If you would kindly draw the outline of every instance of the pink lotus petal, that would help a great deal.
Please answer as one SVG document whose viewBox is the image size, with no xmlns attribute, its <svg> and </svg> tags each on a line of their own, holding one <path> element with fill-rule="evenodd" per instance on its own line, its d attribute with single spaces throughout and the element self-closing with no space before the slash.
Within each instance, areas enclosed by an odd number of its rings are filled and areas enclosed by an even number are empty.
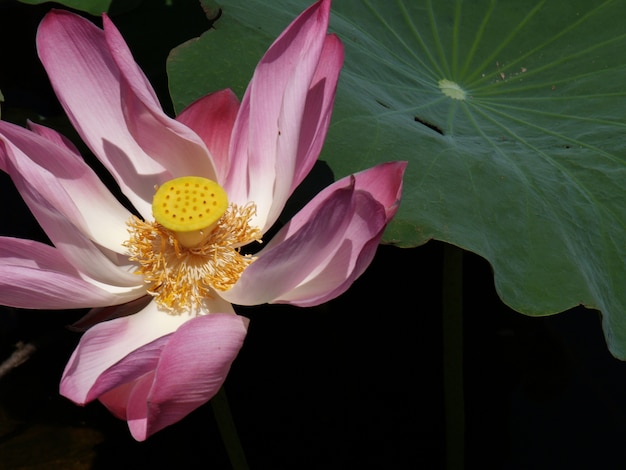
<svg viewBox="0 0 626 470">
<path fill-rule="evenodd" d="M 18 308 L 41 309 L 58 309 L 81 308 L 110 305 L 118 300 L 118 296 L 110 293 L 82 279 L 74 267 L 65 260 L 55 248 L 35 241 L 4 237 L 0 237 L 0 304 Z"/>
<path fill-rule="evenodd" d="M 242 316 L 216 313 L 195 318 L 185 323 L 174 333 L 129 355 L 102 375 L 99 380 L 120 382 L 120 386 L 100 396 L 100 400 L 115 414 L 127 420 L 133 437 L 140 441 L 181 419 L 213 397 L 225 381 L 227 374 L 243 343 L 247 330 L 248 320 Z M 126 381 L 134 377 L 133 383 Z"/>
<path fill-rule="evenodd" d="M 188 127 L 169 117 L 164 113 L 147 79 L 134 60 L 131 53 L 121 35 L 107 15 L 103 15 L 104 32 L 109 51 L 119 70 L 122 108 L 129 131 L 144 151 L 167 169 L 172 177 L 196 175 L 215 180 L 216 176 L 211 157 L 201 139 Z"/>
<path fill-rule="evenodd" d="M 224 186 L 232 200 L 239 203 L 254 201 L 257 206 L 256 224 L 265 231 L 275 222 L 291 192 L 297 168 L 299 143 L 308 93 L 317 72 L 326 38 L 330 5 L 330 0 L 322 0 L 308 8 L 292 22 L 270 47 L 257 66 L 252 79 L 247 89 L 234 127 L 230 152 L 232 163 L 229 174 Z M 323 62 L 325 69 L 330 62 L 327 58 Z M 334 90 L 334 84 L 329 84 L 328 90 Z M 308 122 L 309 126 L 319 127 Z"/>
<path fill-rule="evenodd" d="M 388 223 L 394 217 L 399 207 L 402 192 L 404 172 L 408 163 L 405 161 L 395 161 L 379 164 L 373 167 L 354 174 L 356 181 L 356 189 L 368 192 L 373 197 L 382 204 L 385 209 L 387 221 Z M 350 176 L 343 179 L 347 181 Z M 342 183 L 340 179 L 338 183 Z M 322 191 L 322 198 L 324 195 Z"/>
<path fill-rule="evenodd" d="M 101 395 L 98 399 L 113 415 L 122 420 L 127 420 L 127 407 L 130 395 L 134 393 L 148 393 L 154 379 L 155 369 L 153 368 L 150 372 L 146 373 L 143 377 L 126 383 L 121 384 L 105 393 Z M 163 341 L 167 342 L 171 334 L 163 337 Z"/>
<path fill-rule="evenodd" d="M 354 175 L 356 188 L 359 192 L 357 199 L 357 209 L 351 216 L 351 222 L 345 234 L 345 240 L 317 271 L 312 273 L 306 281 L 281 297 L 274 300 L 275 303 L 288 303 L 304 307 L 318 305 L 334 298 L 346 291 L 371 263 L 386 227 L 397 211 L 402 190 L 402 179 L 407 162 L 393 162 L 382 164 Z M 314 209 L 319 200 L 327 196 L 333 188 L 347 183 L 352 177 L 346 177 L 323 191 L 301 211 L 304 216 Z M 284 227 L 285 234 L 296 227 Z M 279 233 L 276 238 L 277 244 L 283 234 Z M 296 218 L 294 225 L 299 224 Z"/>
<path fill-rule="evenodd" d="M 54 145 L 34 133 L 0 121 L 0 132 L 12 134 L 10 142 L 0 135 L 6 143 L 0 150 L 2 169 L 10 175 L 22 197 L 54 245 L 80 272 L 112 293 L 118 292 L 121 296 L 116 303 L 126 302 L 141 295 L 133 291 L 143 289 L 141 279 L 132 273 L 130 262 L 127 257 L 120 257 L 119 252 L 124 251 L 121 245 L 127 226 L 119 214 L 129 217 L 129 213 L 120 206 L 88 167 L 72 156 L 70 152 Z M 42 161 L 49 168 L 41 167 L 13 143 L 26 148 L 32 158 Z M 103 245 L 109 244 L 119 253 L 111 252 L 89 240 L 90 235 Z M 111 239 L 120 245 L 115 245 Z"/>
<path fill-rule="evenodd" d="M 322 190 L 303 208 L 298 212 L 280 232 L 271 240 L 266 249 L 273 244 L 281 242 L 299 229 L 301 225 L 305 224 L 318 209 L 318 206 L 324 202 L 326 198 L 338 189 L 353 183 L 355 190 L 367 192 L 385 208 L 386 224 L 390 221 L 397 211 L 401 197 L 404 172 L 408 162 L 400 161 L 379 164 L 366 170 L 345 177 L 335 182 Z"/>
<path fill-rule="evenodd" d="M 272 243 L 258 253 L 258 258 L 247 268 L 234 286 L 220 295 L 230 302 L 241 305 L 255 305 L 273 301 L 296 287 L 321 265 L 343 240 L 344 234 L 350 223 L 350 216 L 356 209 L 355 191 L 353 185 L 345 188 L 337 189 L 318 206 L 316 211 L 288 238 L 279 243 Z"/>
<path fill-rule="evenodd" d="M 229 149 L 232 130 L 239 108 L 239 102 L 235 94 L 231 90 L 227 89 L 207 95 L 190 104 L 175 118 L 193 130 L 202 138 L 213 157 L 217 175 L 217 182 L 223 182 L 227 175 L 230 163 L 229 158 Z"/>
<path fill-rule="evenodd" d="M 5 143 L 4 149 L 0 148 L 0 154 L 4 156 L 0 161 L 0 168 L 11 175 L 18 185 L 27 185 L 43 199 L 47 200 L 54 207 L 78 229 L 95 242 L 113 251 L 123 252 L 122 244 L 128 237 L 126 222 L 131 215 L 115 198 L 90 167 L 84 162 L 80 156 L 69 149 L 66 142 L 61 147 L 53 141 L 64 142 L 55 131 L 36 125 L 37 133 L 0 120 L 0 141 Z"/>
<path fill-rule="evenodd" d="M 343 43 L 334 35 L 327 35 L 315 75 L 312 80 L 306 103 L 301 126 L 295 173 L 291 188 L 292 192 L 308 174 L 317 160 L 325 140 L 329 125 L 340 71 L 343 64 L 344 54 Z"/>
<path fill-rule="evenodd" d="M 135 314 L 98 324 L 85 333 L 65 368 L 61 384 L 61 394 L 82 405 L 96 398 L 105 391 L 118 385 L 109 383 L 107 387 L 99 382 L 101 374 L 136 350 L 176 330 L 179 326 L 195 317 L 195 313 L 183 313 L 176 315 L 166 313 L 154 301 Z M 219 298 L 208 300 L 200 314 L 207 314 L 216 312 L 234 314 L 233 306 Z"/>
<path fill-rule="evenodd" d="M 80 153 L 75 145 L 67 138 L 55 130 L 51 128 L 35 123 L 29 120 L 27 123 L 30 130 L 54 143 L 56 145 L 60 147 L 65 148 L 81 160 Z"/>
<path fill-rule="evenodd" d="M 155 302 L 150 302 L 143 310 L 133 315 L 101 323 L 88 330 L 83 336 L 65 368 L 61 382 L 60 393 L 78 404 L 84 404 L 96 398 L 105 391 L 103 386 L 99 385 L 95 392 L 92 391 L 103 373 L 130 354 L 147 344 L 151 343 L 161 337 L 170 334 L 185 322 L 189 320 L 189 315 L 170 315 L 160 310 Z M 113 384 L 108 387 L 113 389 L 117 384 Z"/>
<path fill-rule="evenodd" d="M 344 234 L 344 240 L 329 253 L 326 259 L 322 262 L 296 287 L 271 302 L 273 303 L 287 303 L 303 307 L 315 306 L 333 299 L 346 291 L 358 277 L 362 274 L 372 261 L 387 224 L 384 207 L 369 194 L 364 192 L 357 192 L 356 197 L 357 203 L 355 213 L 346 215 L 350 219 L 350 223 Z M 302 246 L 303 250 L 309 249 Z"/>
<path fill-rule="evenodd" d="M 53 10 L 43 18 L 38 30 L 37 45 L 39 56 L 48 74 L 53 87 L 71 122 L 84 141 L 115 178 L 121 189 L 138 211 L 146 217 L 151 217 L 151 201 L 154 191 L 154 186 L 170 176 L 165 168 L 144 151 L 128 130 L 123 108 L 120 71 L 109 50 L 103 31 L 87 20 L 67 11 Z M 144 81 L 143 87 L 150 86 Z M 155 93 L 150 89 L 147 94 Z"/>
<path fill-rule="evenodd" d="M 337 181 L 320 193 L 285 226 L 274 237 L 258 254 L 258 259 L 246 270 L 237 284 L 222 296 L 234 303 L 251 304 L 266 302 L 277 303 L 289 303 L 301 306 L 314 306 L 329 300 L 343 293 L 366 268 L 372 260 L 385 228 L 397 210 L 402 188 L 402 178 L 406 165 L 405 161 L 383 164 Z M 320 248 L 316 237 L 323 238 L 322 229 L 317 233 L 311 231 L 309 236 L 303 236 L 302 231 L 308 231 L 313 219 L 335 217 L 343 220 L 347 223 L 341 227 L 336 239 Z M 353 191 L 353 205 L 328 205 L 339 193 L 349 189 Z M 305 253 L 309 256 L 308 264 L 298 257 Z M 273 278 L 271 274 L 279 271 L 283 277 Z"/>
</svg>

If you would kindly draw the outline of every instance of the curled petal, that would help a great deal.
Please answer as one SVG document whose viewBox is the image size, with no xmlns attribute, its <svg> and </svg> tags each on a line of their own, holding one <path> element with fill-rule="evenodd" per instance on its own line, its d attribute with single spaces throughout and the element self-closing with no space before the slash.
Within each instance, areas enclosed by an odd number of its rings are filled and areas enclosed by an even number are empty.
<svg viewBox="0 0 626 470">
<path fill-rule="evenodd" d="M 131 432 L 137 440 L 143 440 L 155 432 L 178 421 L 214 396 L 224 382 L 230 366 L 242 345 L 247 329 L 248 319 L 232 314 L 232 308 L 227 304 L 222 304 L 229 313 L 213 313 L 197 317 L 171 316 L 157 310 L 153 301 L 147 308 L 137 314 L 99 324 L 86 332 L 66 368 L 61 384 L 61 394 L 80 404 L 99 399 L 117 416 L 128 421 Z"/>
<path fill-rule="evenodd" d="M 88 330 L 83 336 L 65 368 L 61 382 L 60 393 L 78 404 L 84 404 L 95 399 L 101 394 L 121 384 L 100 381 L 100 377 L 110 368 L 130 354 L 148 344 L 175 331 L 182 324 L 190 318 L 186 315 L 169 315 L 159 310 L 155 302 L 150 302 L 145 308 L 136 314 L 101 323 Z"/>
<path fill-rule="evenodd" d="M 332 194 L 338 189 L 350 184 L 354 184 L 354 190 L 368 193 L 381 204 L 385 212 L 385 223 L 389 222 L 397 212 L 401 197 L 404 172 L 408 162 L 400 161 L 383 163 L 343 178 L 323 189 L 303 208 L 289 222 L 278 235 L 274 237 L 268 247 L 272 244 L 278 243 L 287 238 L 301 226 L 309 220 L 320 205 Z"/>
<path fill-rule="evenodd" d="M 372 261 L 386 225 L 385 212 L 383 206 L 368 194 L 363 192 L 356 192 L 356 207 L 354 212 L 345 216 L 351 220 L 343 235 L 343 240 L 329 251 L 328 256 L 295 287 L 272 301 L 274 303 L 288 303 L 304 307 L 318 305 L 334 298 L 346 291 L 358 277 L 362 274 Z M 303 250 L 309 249 L 302 246 Z"/>
<path fill-rule="evenodd" d="M 253 305 L 271 302 L 298 286 L 302 282 L 325 261 L 336 246 L 342 243 L 345 232 L 350 223 L 350 216 L 356 209 L 356 199 L 353 185 L 336 190 L 320 204 L 307 220 L 288 238 L 284 238 L 281 243 L 271 243 L 258 253 L 258 258 L 247 268 L 234 286 L 220 295 L 230 302 L 241 305 Z"/>
<path fill-rule="evenodd" d="M 120 369 L 126 369 L 127 377 L 137 377 L 131 382 L 126 382 L 99 397 L 100 401 L 119 417 L 128 421 L 132 435 L 139 441 L 178 421 L 200 406 L 209 401 L 218 391 L 224 382 L 229 370 L 243 343 L 247 330 L 248 320 L 242 316 L 216 313 L 195 318 L 182 325 L 176 332 L 145 347 L 152 351 L 145 354 L 139 351 L 131 354 L 104 374 L 118 375 Z"/>
<path fill-rule="evenodd" d="M 304 307 L 318 305 L 334 298 L 346 291 L 371 263 L 386 227 L 397 211 L 401 195 L 403 174 L 406 167 L 406 162 L 395 162 L 382 164 L 354 175 L 355 181 L 355 188 L 358 193 L 355 213 L 349 215 L 350 223 L 345 233 L 345 239 L 327 259 L 325 263 L 320 264 L 315 272 L 311 272 L 308 278 L 292 290 L 281 297 L 273 301 L 277 303 L 288 303 Z M 323 191 L 295 217 L 294 226 L 321 200 L 328 195 L 332 188 L 348 183 L 350 176 L 335 183 Z M 294 228 L 285 227 L 287 233 Z M 280 233 L 276 243 L 281 239 Z"/>
<path fill-rule="evenodd" d="M 248 267 L 236 285 L 222 296 L 234 303 L 252 304 L 265 302 L 286 303 L 302 306 L 318 305 L 343 293 L 366 268 L 372 260 L 385 228 L 397 210 L 400 199 L 405 162 L 383 164 L 340 180 L 325 189 L 300 211 L 258 254 L 258 259 Z M 349 192 L 352 204 L 332 204 L 340 194 Z M 345 224 L 336 226 L 326 225 L 320 219 L 329 221 L 335 219 L 343 220 Z M 336 230 L 333 241 L 324 230 Z M 279 272 L 281 276 L 273 277 L 273 272 Z"/>
<path fill-rule="evenodd" d="M 102 394 L 129 380 L 127 376 L 117 379 L 107 371 L 130 354 L 155 341 L 175 331 L 184 323 L 193 318 L 194 314 L 171 315 L 160 309 L 153 300 L 138 313 L 97 324 L 86 332 L 71 357 L 65 369 L 61 383 L 61 393 L 76 403 L 83 404 L 96 399 Z M 203 313 L 207 314 L 213 312 L 234 313 L 231 305 L 221 299 L 215 299 L 207 303 Z M 117 369 L 118 376 L 121 369 Z"/>
</svg>

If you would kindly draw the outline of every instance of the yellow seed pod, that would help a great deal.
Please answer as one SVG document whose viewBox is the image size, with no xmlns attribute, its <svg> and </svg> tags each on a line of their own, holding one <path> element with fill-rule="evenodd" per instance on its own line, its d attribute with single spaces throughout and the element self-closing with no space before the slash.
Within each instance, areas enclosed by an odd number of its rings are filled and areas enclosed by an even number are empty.
<svg viewBox="0 0 626 470">
<path fill-rule="evenodd" d="M 192 176 L 186 176 L 171 180 L 161 185 L 157 190 L 153 198 L 152 209 L 155 220 L 164 227 L 174 232 L 182 246 L 193 247 L 200 243 L 209 233 L 228 208 L 228 201 L 226 193 L 222 187 L 213 181 L 202 177 Z"/>
</svg>

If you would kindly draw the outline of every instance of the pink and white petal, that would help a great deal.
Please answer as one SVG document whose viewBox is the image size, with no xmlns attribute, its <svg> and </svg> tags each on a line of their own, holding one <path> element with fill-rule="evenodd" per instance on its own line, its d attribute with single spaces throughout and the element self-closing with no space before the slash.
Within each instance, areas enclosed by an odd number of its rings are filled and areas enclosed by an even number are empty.
<svg viewBox="0 0 626 470">
<path fill-rule="evenodd" d="M 40 309 L 58 309 L 81 308 L 110 305 L 125 300 L 81 278 L 79 273 L 71 266 L 55 248 L 35 241 L 4 237 L 0 237 L 0 304 L 17 308 Z"/>
<path fill-rule="evenodd" d="M 220 295 L 231 303 L 242 305 L 255 305 L 270 302 L 284 295 L 296 287 L 321 265 L 325 263 L 329 256 L 345 238 L 344 234 L 350 223 L 350 216 L 356 209 L 355 191 L 353 185 L 337 190 L 323 201 L 310 216 L 307 221 L 299 226 L 297 231 L 282 239 L 282 243 L 271 243 L 257 254 L 258 258 L 247 268 L 234 286 Z"/>
<path fill-rule="evenodd" d="M 47 139 L 55 144 L 68 150 L 74 155 L 80 158 L 80 153 L 76 146 L 67 138 L 55 130 L 51 128 L 38 124 L 28 120 L 27 123 L 30 130 L 35 133 L 42 137 Z"/>
<path fill-rule="evenodd" d="M 2 305 L 18 308 L 49 310 L 83 308 L 94 306 L 103 306 L 118 300 L 117 297 L 79 278 L 67 275 L 67 274 L 16 265 L 8 264 L 0 267 L 0 297 Z"/>
<path fill-rule="evenodd" d="M 7 164 L 4 168 L 11 177 L 25 202 L 54 245 L 71 264 L 86 277 L 110 291 L 121 295 L 120 303 L 137 297 L 143 288 L 140 278 L 132 273 L 133 269 L 127 258 L 121 258 L 114 253 L 107 253 L 91 241 L 71 220 L 80 220 L 81 215 L 61 184 L 59 178 L 38 166 L 24 155 L 20 158 L 15 158 L 16 152 L 9 151 L 4 154 L 3 163 Z M 39 187 L 44 190 L 45 194 L 38 192 Z M 64 213 L 60 212 L 57 207 L 64 208 Z M 119 246 L 118 253 L 123 248 Z M 113 233 L 115 227 L 110 228 Z"/>
<path fill-rule="evenodd" d="M 119 32 L 108 17 L 103 15 L 104 31 L 108 46 L 121 74 L 120 81 L 122 108 L 129 131 L 141 148 L 155 160 L 168 170 L 172 177 L 197 175 L 216 180 L 216 175 L 211 156 L 203 142 L 197 134 L 180 122 L 167 116 L 163 111 L 147 79 L 134 60 L 131 53 Z"/>
<path fill-rule="evenodd" d="M 299 230 L 318 209 L 321 204 L 338 189 L 353 184 L 356 190 L 367 192 L 385 208 L 386 219 L 388 223 L 397 212 L 402 193 L 403 177 L 407 162 L 401 161 L 395 161 L 380 164 L 370 168 L 345 177 L 328 186 L 321 191 L 295 215 L 267 245 L 265 249 L 269 248 L 274 244 L 278 244 Z"/>
<path fill-rule="evenodd" d="M 316 72 L 326 37 L 330 6 L 330 0 L 323 0 L 311 6 L 296 18 L 274 42 L 257 65 L 252 79 L 244 96 L 240 112 L 234 127 L 231 150 L 232 164 L 225 188 L 235 202 L 254 201 L 257 206 L 256 224 L 264 231 L 271 226 L 278 216 L 288 198 L 296 170 L 297 155 L 302 121 L 309 89 Z"/>
<path fill-rule="evenodd" d="M 166 169 L 143 150 L 128 130 L 123 108 L 120 71 L 109 50 L 103 31 L 87 20 L 67 11 L 53 10 L 44 17 L 38 29 L 37 44 L 39 56 L 48 74 L 53 87 L 70 120 L 84 141 L 112 174 L 123 192 L 139 212 L 145 217 L 150 217 L 154 185 L 170 177 Z M 143 86 L 148 89 L 147 94 L 155 94 L 144 81 Z"/>
<path fill-rule="evenodd" d="M 87 238 L 61 214 L 45 200 L 39 199 L 37 194 L 31 194 L 30 189 L 17 185 L 25 201 L 32 209 L 33 214 L 54 244 L 56 248 L 81 274 L 83 278 L 120 297 L 116 303 L 125 302 L 140 296 L 145 289 L 142 278 L 134 273 L 137 267 L 126 258 L 104 251 Z"/>
<path fill-rule="evenodd" d="M 282 238 L 289 237 L 317 206 L 337 188 L 354 179 L 357 192 L 357 209 L 351 216 L 350 224 L 345 234 L 345 240 L 318 270 L 293 290 L 274 300 L 275 303 L 289 303 L 303 307 L 317 305 L 336 297 L 346 291 L 349 287 L 364 271 L 371 262 L 387 225 L 397 211 L 402 191 L 403 176 L 407 162 L 391 162 L 381 164 L 343 179 L 326 188 L 299 213 L 295 217 L 270 243 L 279 243 Z"/>
<path fill-rule="evenodd" d="M 299 185 L 308 174 L 319 157 L 328 129 L 331 117 L 339 75 L 344 59 L 344 51 L 342 42 L 334 35 L 327 35 L 319 62 L 308 93 L 301 127 L 295 174 L 291 187 L 291 192 Z"/>
<path fill-rule="evenodd" d="M 329 253 L 327 259 L 313 270 L 308 277 L 292 290 L 273 300 L 272 303 L 287 303 L 303 307 L 315 306 L 335 298 L 347 290 L 358 277 L 362 274 L 372 261 L 388 221 L 385 212 L 385 208 L 368 193 L 359 190 L 356 194 L 356 209 L 354 213 L 345 215 L 350 218 L 350 223 L 344 234 L 344 240 Z"/>
<path fill-rule="evenodd" d="M 103 17 L 104 34 L 113 59 L 118 67 L 122 78 L 121 83 L 123 110 L 129 130 L 141 147 L 154 159 L 163 165 L 173 177 L 198 175 L 215 180 L 216 175 L 211 156 L 201 138 L 188 127 L 165 114 L 149 82 L 133 58 L 132 54 L 120 33 L 106 14 Z"/>
<path fill-rule="evenodd" d="M 152 374 L 156 369 L 160 360 L 163 350 L 176 332 L 172 331 L 147 343 L 128 353 L 127 355 L 105 370 L 100 374 L 89 391 L 86 401 L 90 402 L 101 397 L 111 391 L 119 387 L 124 387 L 128 384 L 139 381 L 148 374 Z M 122 410 L 120 402 L 116 408 Z M 187 319 L 187 324 L 195 319 Z"/>
<path fill-rule="evenodd" d="M 47 229 L 53 235 L 56 240 L 55 246 L 63 255 L 69 261 L 79 270 L 84 278 L 104 289 L 120 296 L 117 303 L 126 302 L 141 296 L 145 289 L 143 278 L 135 273 L 137 266 L 133 264 L 127 258 L 117 257 L 113 253 L 113 259 L 109 258 L 109 253 L 105 253 L 79 232 L 63 218 L 59 218 L 53 229 Z M 125 262 L 125 265 L 118 264 Z"/>
<path fill-rule="evenodd" d="M 402 193 L 403 182 L 403 178 L 408 162 L 404 161 L 393 161 L 379 164 L 373 167 L 354 174 L 356 189 L 365 191 L 372 195 L 372 197 L 382 204 L 385 210 L 388 223 L 395 215 L 399 207 Z M 345 177 L 343 181 L 347 181 L 349 177 Z"/>
<path fill-rule="evenodd" d="M 385 228 L 397 210 L 402 191 L 402 179 L 406 162 L 385 163 L 339 180 L 323 190 L 284 226 L 258 254 L 258 258 L 241 276 L 250 284 L 265 287 L 265 281 L 262 270 L 268 261 L 280 264 L 280 260 L 264 259 L 267 253 L 281 252 L 284 248 L 292 246 L 294 239 L 299 238 L 297 253 L 310 255 L 316 264 L 298 266 L 297 273 L 292 279 L 298 279 L 290 289 L 284 289 L 279 293 L 277 288 L 267 288 L 267 294 L 277 294 L 271 299 L 267 296 L 258 298 L 266 302 L 277 303 L 290 303 L 301 306 L 318 305 L 343 293 L 366 268 L 372 260 Z M 336 210 L 346 211 L 333 216 L 343 218 L 347 223 L 333 244 L 329 244 L 320 250 L 313 239 L 301 238 L 301 230 L 310 224 L 311 220 L 326 215 L 321 209 L 340 192 L 353 188 L 354 207 L 337 206 Z M 234 303 L 240 303 L 240 299 L 235 297 L 239 291 L 231 289 L 222 295 Z M 238 283 L 232 289 L 239 288 Z M 253 290 L 247 295 L 254 295 Z"/>
<path fill-rule="evenodd" d="M 158 98 L 148 79 L 135 61 L 129 48 L 119 31 L 105 12 L 102 16 L 103 29 L 99 32 L 104 34 L 104 38 L 108 52 L 116 64 L 121 75 L 128 83 L 136 94 L 136 98 L 140 100 L 153 111 L 162 111 Z"/>
<path fill-rule="evenodd" d="M 0 257 L 6 266 L 14 266 L 45 271 L 59 272 L 78 279 L 88 282 L 98 288 L 102 284 L 84 275 L 72 261 L 68 259 L 62 251 L 55 247 L 35 241 L 10 237 L 0 237 Z M 124 302 L 137 297 L 143 289 L 142 283 L 136 282 L 133 286 L 137 295 L 124 295 L 122 291 L 132 292 L 132 289 L 122 289 L 120 285 L 116 290 L 113 286 L 105 286 L 103 290 L 111 294 L 121 293 L 121 297 L 111 296 L 106 306 L 118 302 Z M 8 267 L 3 267 L 8 270 Z"/>
<path fill-rule="evenodd" d="M 21 265 L 27 267 L 55 271 L 76 277 L 80 277 L 79 271 L 70 263 L 65 259 L 57 249 L 49 245 L 33 240 L 2 236 L 0 239 L 0 254 L 3 264 Z"/>
<path fill-rule="evenodd" d="M 187 314 L 177 315 L 170 315 L 160 309 L 154 300 L 138 313 L 98 324 L 84 334 L 65 368 L 61 382 L 60 389 L 62 395 L 79 404 L 84 404 L 96 398 L 108 388 L 99 382 L 100 376 L 131 353 L 175 331 L 191 317 Z M 109 390 L 120 383 L 107 383 Z"/>
<path fill-rule="evenodd" d="M 128 380 L 120 380 L 120 387 L 100 396 L 100 400 L 115 414 L 127 420 L 133 437 L 141 442 L 158 431 L 180 420 L 213 397 L 223 384 L 233 362 L 241 348 L 247 332 L 248 319 L 237 315 L 222 313 L 216 313 L 191 319 L 165 340 L 145 347 L 152 350 L 146 353 L 139 351 L 129 355 L 104 374 L 136 379 L 129 385 Z M 156 347 L 161 349 L 156 366 L 154 355 Z"/>
<path fill-rule="evenodd" d="M 230 144 L 228 152 L 229 163 L 225 179 L 221 180 L 220 184 L 225 190 L 228 195 L 230 201 L 238 205 L 242 206 L 250 202 L 250 175 L 247 168 L 249 157 L 248 153 L 249 139 L 248 129 L 250 126 L 250 102 L 248 97 L 249 87 L 240 105 L 238 111 L 230 138 Z M 272 173 L 262 174 L 257 171 L 257 178 L 272 180 L 274 176 L 273 171 Z"/>
<path fill-rule="evenodd" d="M 239 100 L 231 89 L 225 89 L 205 96 L 190 104 L 175 118 L 197 133 L 202 139 L 213 157 L 217 175 L 217 182 L 221 184 L 225 181 L 230 166 L 229 150 L 232 131 L 239 108 Z"/>
<path fill-rule="evenodd" d="M 68 142 L 58 146 L 55 142 L 63 142 L 64 138 L 51 129 L 35 125 L 36 133 L 0 120 L 0 141 L 4 143 L 0 150 L 3 157 L 0 161 L 0 168 L 11 175 L 17 186 L 29 186 L 67 218 L 79 230 L 92 240 L 102 246 L 119 253 L 123 251 L 122 243 L 128 238 L 126 222 L 130 217 L 130 212 L 122 206 L 83 159 L 68 147 Z"/>
</svg>

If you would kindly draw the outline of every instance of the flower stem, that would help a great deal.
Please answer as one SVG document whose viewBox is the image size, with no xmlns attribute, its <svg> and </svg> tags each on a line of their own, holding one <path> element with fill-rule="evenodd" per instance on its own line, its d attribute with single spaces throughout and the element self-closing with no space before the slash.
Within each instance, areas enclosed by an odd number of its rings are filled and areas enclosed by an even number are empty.
<svg viewBox="0 0 626 470">
<path fill-rule="evenodd" d="M 464 468 L 465 452 L 465 424 L 463 376 L 463 250 L 455 246 L 446 243 L 443 254 L 443 281 L 442 285 L 443 297 L 442 301 L 443 333 L 444 392 L 446 431 L 446 470 L 459 470 Z"/>
<path fill-rule="evenodd" d="M 211 400 L 212 407 L 215 417 L 222 439 L 227 451 L 233 470 L 248 470 L 249 468 L 234 422 L 224 387 L 221 387 L 217 394 Z"/>
</svg>

